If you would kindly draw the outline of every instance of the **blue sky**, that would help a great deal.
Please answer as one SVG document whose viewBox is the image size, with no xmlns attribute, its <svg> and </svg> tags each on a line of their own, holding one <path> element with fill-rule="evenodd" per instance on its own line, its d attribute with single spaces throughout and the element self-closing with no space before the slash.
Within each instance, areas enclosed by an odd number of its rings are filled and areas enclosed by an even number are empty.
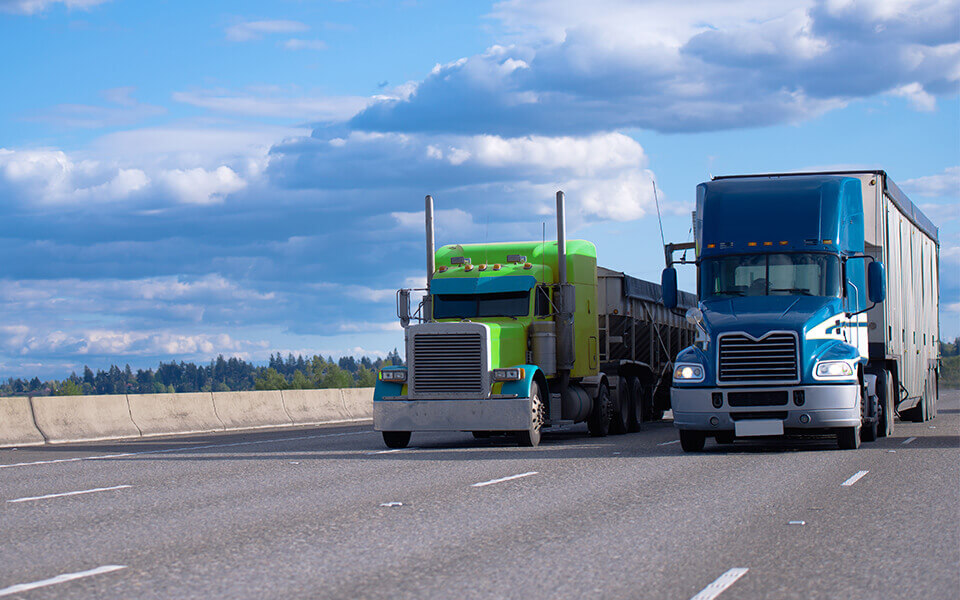
<svg viewBox="0 0 960 600">
<path fill-rule="evenodd" d="M 395 288 L 423 282 L 422 197 L 429 192 L 437 198 L 439 243 L 534 239 L 553 231 L 552 192 L 567 190 L 572 235 L 596 241 L 601 264 L 656 280 L 663 263 L 651 181 L 660 189 L 667 241 L 687 240 L 695 186 L 712 175 L 847 167 L 885 169 L 941 229 L 941 337 L 960 336 L 960 2 L 931 0 L 757 0 L 733 3 L 692 0 L 665 2 L 518 0 L 491 2 L 285 0 L 276 2 L 133 2 L 129 0 L 0 0 L 0 49 L 3 53 L 0 134 L 0 376 L 63 376 L 87 364 L 96 369 L 117 362 L 150 367 L 160 360 L 206 360 L 220 353 L 261 361 L 273 352 L 382 355 L 403 343 L 393 308 Z M 692 288 L 692 269 L 681 273 L 681 283 Z"/>
</svg>

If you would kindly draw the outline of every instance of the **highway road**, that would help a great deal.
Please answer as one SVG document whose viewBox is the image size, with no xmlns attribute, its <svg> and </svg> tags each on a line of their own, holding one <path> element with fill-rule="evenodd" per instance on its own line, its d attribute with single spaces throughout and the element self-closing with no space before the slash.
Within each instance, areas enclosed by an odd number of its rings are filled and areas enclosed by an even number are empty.
<svg viewBox="0 0 960 600">
<path fill-rule="evenodd" d="M 938 419 L 922 424 L 897 422 L 895 436 L 853 451 L 836 451 L 833 440 L 780 441 L 771 446 L 749 441 L 723 447 L 709 441 L 703 454 L 682 454 L 671 423 L 650 424 L 641 433 L 595 439 L 579 427 L 546 436 L 539 448 L 519 448 L 502 439 L 476 441 L 468 434 L 414 434 L 411 449 L 387 452 L 371 426 L 305 428 L 0 450 L 0 598 L 579 598 L 750 599 L 773 598 L 955 599 L 960 593 L 960 392 L 943 392 Z"/>
</svg>

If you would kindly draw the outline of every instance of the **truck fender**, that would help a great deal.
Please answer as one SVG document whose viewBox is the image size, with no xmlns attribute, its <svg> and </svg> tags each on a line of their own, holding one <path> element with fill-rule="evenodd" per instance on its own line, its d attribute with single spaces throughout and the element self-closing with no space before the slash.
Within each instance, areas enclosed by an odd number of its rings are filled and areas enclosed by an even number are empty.
<svg viewBox="0 0 960 600">
<path fill-rule="evenodd" d="M 606 374 L 604 372 L 597 375 L 585 377 L 580 382 L 581 386 L 585 388 L 591 398 L 596 399 L 599 393 L 601 384 L 606 385 L 609 390 L 610 383 Z"/>
<path fill-rule="evenodd" d="M 545 376 L 538 366 L 534 365 L 515 365 L 525 370 L 525 376 L 523 379 L 504 383 L 501 390 L 501 394 L 516 394 L 517 397 L 526 398 L 530 397 L 532 384 L 535 380 L 539 385 L 544 403 L 549 402 L 549 388 Z"/>
</svg>

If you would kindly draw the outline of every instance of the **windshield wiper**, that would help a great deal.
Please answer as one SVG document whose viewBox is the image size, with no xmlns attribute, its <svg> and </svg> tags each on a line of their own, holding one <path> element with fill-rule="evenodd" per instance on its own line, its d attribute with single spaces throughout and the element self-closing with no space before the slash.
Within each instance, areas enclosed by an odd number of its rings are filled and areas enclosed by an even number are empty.
<svg viewBox="0 0 960 600">
<path fill-rule="evenodd" d="M 788 292 L 799 293 L 806 296 L 811 296 L 815 295 L 803 288 L 772 288 L 768 291 L 775 292 Z"/>
</svg>

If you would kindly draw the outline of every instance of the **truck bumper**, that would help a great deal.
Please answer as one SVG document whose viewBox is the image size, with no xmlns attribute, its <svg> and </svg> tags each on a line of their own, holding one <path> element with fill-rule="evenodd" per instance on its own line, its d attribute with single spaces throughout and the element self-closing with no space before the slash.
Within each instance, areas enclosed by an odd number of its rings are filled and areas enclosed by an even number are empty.
<svg viewBox="0 0 960 600">
<path fill-rule="evenodd" d="M 859 427 L 861 423 L 860 393 L 857 384 L 829 385 L 750 388 L 671 388 L 671 400 L 675 428 L 708 432 L 735 430 L 735 421 L 744 418 L 766 418 L 782 420 L 784 430 L 804 430 L 831 429 L 845 427 Z M 788 391 L 788 405 L 729 407 L 728 402 L 728 392 L 784 391 Z M 723 403 L 720 409 L 714 408 L 711 396 L 715 393 L 723 393 Z M 803 390 L 805 402 L 798 407 L 793 400 L 795 390 Z M 715 424 L 710 421 L 716 417 Z"/>
<path fill-rule="evenodd" d="M 374 429 L 378 431 L 520 431 L 529 429 L 532 421 L 532 403 L 530 398 L 510 398 L 506 399 L 409 400 L 390 399 L 374 402 Z"/>
</svg>

